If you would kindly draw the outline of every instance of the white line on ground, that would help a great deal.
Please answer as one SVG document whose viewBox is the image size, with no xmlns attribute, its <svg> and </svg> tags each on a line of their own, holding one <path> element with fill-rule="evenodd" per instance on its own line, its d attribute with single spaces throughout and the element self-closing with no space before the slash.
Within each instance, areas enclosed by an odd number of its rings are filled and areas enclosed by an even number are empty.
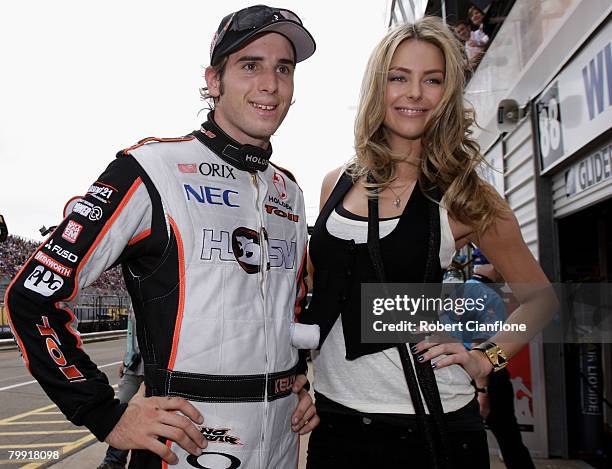
<svg viewBox="0 0 612 469">
<path fill-rule="evenodd" d="M 32 384 L 37 382 L 36 380 L 33 380 L 29 381 L 12 385 L 0 388 L 0 392 L 16 388 L 27 385 Z M 121 361 L 116 361 L 118 362 L 109 363 L 104 365 L 98 366 L 98 368 L 102 368 L 117 365 L 121 363 Z"/>
</svg>

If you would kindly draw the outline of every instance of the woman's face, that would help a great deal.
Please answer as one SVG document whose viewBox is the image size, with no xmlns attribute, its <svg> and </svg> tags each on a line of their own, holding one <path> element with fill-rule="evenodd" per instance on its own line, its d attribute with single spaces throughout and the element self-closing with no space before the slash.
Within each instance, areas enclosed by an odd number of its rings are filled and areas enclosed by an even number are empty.
<svg viewBox="0 0 612 469">
<path fill-rule="evenodd" d="M 383 125 L 388 129 L 392 146 L 395 140 L 417 140 L 421 138 L 426 124 L 430 116 L 441 100 L 444 90 L 445 64 L 444 56 L 439 48 L 427 42 L 411 39 L 403 42 L 396 50 L 393 56 L 387 78 L 385 103 L 386 109 Z"/>
</svg>

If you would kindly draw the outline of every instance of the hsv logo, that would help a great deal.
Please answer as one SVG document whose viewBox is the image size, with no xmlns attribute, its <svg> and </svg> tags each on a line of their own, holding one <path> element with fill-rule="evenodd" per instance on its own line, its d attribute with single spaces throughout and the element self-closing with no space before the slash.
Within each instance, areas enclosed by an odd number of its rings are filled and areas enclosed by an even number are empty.
<svg viewBox="0 0 612 469">
<path fill-rule="evenodd" d="M 273 183 L 276 189 L 281 200 L 286 200 L 288 197 L 286 189 L 286 183 L 284 178 L 281 173 L 275 172 L 273 176 Z"/>
<path fill-rule="evenodd" d="M 264 205 L 264 206 L 268 214 L 272 214 L 273 213 L 278 216 L 282 218 L 286 218 L 289 220 L 297 223 L 299 220 L 299 216 L 292 213 L 281 210 L 276 207 L 269 205 Z"/>
<path fill-rule="evenodd" d="M 230 435 L 229 432 L 232 430 L 228 428 L 222 428 L 202 427 L 200 431 L 206 439 L 206 440 L 210 442 L 221 443 L 225 443 L 233 445 L 238 445 L 242 446 L 242 444 L 239 437 Z"/>
<path fill-rule="evenodd" d="M 183 173 L 196 173 L 197 171 L 197 164 L 192 164 L 180 163 L 176 166 L 178 166 L 178 170 Z"/>
<path fill-rule="evenodd" d="M 87 194 L 106 204 L 110 201 L 112 194 L 117 191 L 114 187 L 108 185 L 98 181 L 89 187 L 89 191 L 88 189 Z"/>
<path fill-rule="evenodd" d="M 83 229 L 82 225 L 74 221 L 70 220 L 64 230 L 62 234 L 62 238 L 74 244 L 77 240 L 80 234 Z"/>
<path fill-rule="evenodd" d="M 255 273 L 259 271 L 261 253 L 258 235 L 256 231 L 243 227 L 236 229 L 232 235 L 226 231 L 215 231 L 211 229 L 204 229 L 201 259 L 207 261 L 239 262 L 242 268 L 249 273 Z M 296 266 L 296 241 L 288 242 L 282 239 L 267 238 L 268 250 L 268 268 L 282 268 L 290 270 Z"/>
<path fill-rule="evenodd" d="M 45 249 L 62 257 L 75 264 L 78 260 L 78 256 L 69 251 L 54 243 L 53 239 L 50 239 L 48 243 L 45 245 Z"/>
<path fill-rule="evenodd" d="M 59 369 L 68 380 L 72 382 L 77 381 L 82 381 L 84 378 L 82 374 L 75 365 L 67 365 L 67 360 L 60 348 L 61 343 L 55 330 L 51 327 L 47 316 L 41 316 L 42 322 L 44 324 L 37 324 L 38 331 L 42 337 L 46 337 L 46 344 L 48 352 L 53 361 L 58 365 Z"/>
<path fill-rule="evenodd" d="M 237 196 L 240 194 L 236 191 L 231 190 L 205 186 L 198 186 L 195 188 L 188 184 L 184 184 L 186 198 L 189 202 L 193 199 L 200 204 L 217 205 L 225 205 L 229 207 L 237 207 L 241 206 L 237 202 Z"/>
<path fill-rule="evenodd" d="M 59 274 L 65 277 L 69 277 L 72 273 L 72 269 L 67 267 L 51 258 L 40 251 L 35 254 L 35 259 L 47 267 Z"/>
<path fill-rule="evenodd" d="M 258 233 L 253 230 L 243 227 L 238 227 L 232 234 L 232 249 L 235 257 L 239 264 L 247 273 L 252 274 L 260 272 L 261 248 Z"/>
<path fill-rule="evenodd" d="M 76 203 L 72 211 L 92 221 L 99 221 L 102 217 L 103 212 L 101 208 L 85 200 L 81 200 Z"/>
<path fill-rule="evenodd" d="M 226 165 L 225 164 L 209 163 L 204 162 L 199 165 L 199 171 L 202 175 L 207 176 L 219 177 L 229 179 L 236 179 L 233 172 L 234 168 Z"/>
<path fill-rule="evenodd" d="M 25 287 L 45 297 L 49 297 L 62 287 L 64 283 L 63 279 L 59 276 L 39 265 L 33 271 L 27 278 L 24 283 Z"/>
</svg>

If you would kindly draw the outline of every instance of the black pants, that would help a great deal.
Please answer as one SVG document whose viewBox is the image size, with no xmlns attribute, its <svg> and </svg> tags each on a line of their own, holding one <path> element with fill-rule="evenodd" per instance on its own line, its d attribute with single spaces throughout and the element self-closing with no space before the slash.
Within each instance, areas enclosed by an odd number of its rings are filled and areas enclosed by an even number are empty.
<svg viewBox="0 0 612 469">
<path fill-rule="evenodd" d="M 311 434 L 308 448 L 307 469 L 336 469 L 349 468 L 353 469 L 368 468 L 384 469 L 389 468 L 411 468 L 426 469 L 431 467 L 425 440 L 418 426 L 413 423 L 402 423 L 400 417 L 393 421 L 384 417 L 382 421 L 378 418 L 382 414 L 363 414 L 352 410 L 350 414 L 331 411 L 319 408 L 320 397 L 316 400 L 321 423 Z M 449 445 L 451 449 L 451 457 L 455 468 L 490 469 L 486 433 L 481 429 L 449 432 Z M 338 404 L 332 403 L 340 408 L 347 409 Z M 327 399 L 325 404 L 332 402 Z"/>
<path fill-rule="evenodd" d="M 529 452 L 523 443 L 520 430 L 515 416 L 514 401 L 514 393 L 508 371 L 505 369 L 490 375 L 488 390 L 489 392 L 490 412 L 486 422 L 493 433 L 499 445 L 507 469 L 535 469 Z"/>
</svg>

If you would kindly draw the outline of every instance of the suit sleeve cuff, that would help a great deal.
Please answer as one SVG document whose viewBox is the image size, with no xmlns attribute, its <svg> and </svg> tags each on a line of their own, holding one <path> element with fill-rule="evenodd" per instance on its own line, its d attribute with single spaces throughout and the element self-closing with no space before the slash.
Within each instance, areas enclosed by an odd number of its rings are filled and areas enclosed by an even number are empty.
<svg viewBox="0 0 612 469">
<path fill-rule="evenodd" d="M 104 441 L 108 435 L 113 429 L 122 416 L 126 409 L 128 404 L 126 403 L 121 404 L 117 398 L 112 400 L 98 405 L 82 417 L 82 422 L 96 437 L 100 441 Z"/>
</svg>

